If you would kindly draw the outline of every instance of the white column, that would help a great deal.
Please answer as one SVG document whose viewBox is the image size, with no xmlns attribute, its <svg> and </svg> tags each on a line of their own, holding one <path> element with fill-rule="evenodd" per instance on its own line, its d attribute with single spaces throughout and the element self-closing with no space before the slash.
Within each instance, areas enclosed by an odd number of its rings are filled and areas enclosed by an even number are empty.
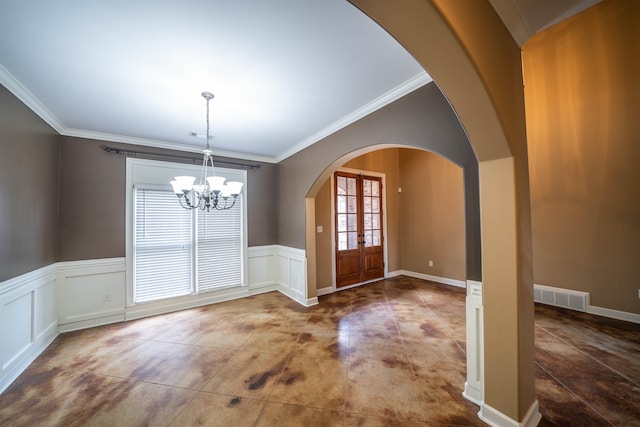
<svg viewBox="0 0 640 427">
<path fill-rule="evenodd" d="M 483 316 L 482 293 L 482 282 L 467 280 L 467 286 L 466 309 L 466 348 L 467 370 L 467 380 L 465 384 L 463 395 L 466 399 L 474 403 L 482 406 L 483 400 L 483 368 L 484 364 L 483 359 Z"/>
</svg>

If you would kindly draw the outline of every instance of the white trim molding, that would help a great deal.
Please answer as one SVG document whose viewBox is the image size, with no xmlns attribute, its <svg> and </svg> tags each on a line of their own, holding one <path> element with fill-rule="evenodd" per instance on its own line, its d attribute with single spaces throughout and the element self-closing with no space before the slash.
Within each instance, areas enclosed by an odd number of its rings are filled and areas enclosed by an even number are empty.
<svg viewBox="0 0 640 427">
<path fill-rule="evenodd" d="M 277 156 L 276 163 L 280 162 L 315 143 L 340 130 L 362 118 L 378 110 L 429 83 L 434 80 L 424 70 L 418 74 L 396 87 L 340 119 L 310 136 L 294 146 Z"/>
<path fill-rule="evenodd" d="M 468 280 L 467 285 L 466 308 L 466 353 L 467 379 L 464 385 L 463 396 L 468 400 L 476 404 L 481 406 L 483 401 L 484 367 L 483 302 L 482 291 L 483 293 L 482 283 L 477 281 Z"/>
<path fill-rule="evenodd" d="M 440 277 L 422 273 L 414 272 L 406 270 L 396 270 L 388 273 L 386 277 L 390 278 L 402 275 L 443 284 L 464 288 L 468 287 L 467 286 L 467 282 L 463 280 L 459 280 L 455 279 Z"/>
<path fill-rule="evenodd" d="M 125 258 L 109 258 L 77 261 L 61 262 L 56 264 L 57 276 L 57 310 L 59 331 L 64 332 L 117 322 L 125 320 L 126 309 L 125 294 Z"/>
<path fill-rule="evenodd" d="M 591 305 L 590 293 L 586 292 L 538 284 L 534 284 L 534 301 L 541 304 L 550 305 L 591 314 L 615 319 L 640 324 L 640 314 L 627 312 L 618 310 Z"/>
<path fill-rule="evenodd" d="M 4 391 L 38 356 L 53 341 L 57 335 L 58 320 L 56 310 L 56 265 L 52 264 L 0 283 L 0 393 Z"/>
<path fill-rule="evenodd" d="M 483 403 L 478 414 L 479 418 L 490 425 L 496 427 L 534 427 L 538 425 L 542 417 L 539 411 L 539 405 L 537 399 L 531 405 L 529 409 L 521 421 L 516 421 L 487 404 Z"/>
<path fill-rule="evenodd" d="M 307 271 L 306 250 L 279 245 L 269 245 L 267 246 L 250 247 L 248 251 L 248 274 L 249 284 L 252 294 L 276 290 L 305 306 L 318 304 L 317 297 L 309 298 L 307 292 Z"/>
<path fill-rule="evenodd" d="M 605 308 L 589 305 L 587 313 L 601 316 L 630 322 L 640 324 L 640 314 L 631 313 L 612 309 Z"/>
</svg>

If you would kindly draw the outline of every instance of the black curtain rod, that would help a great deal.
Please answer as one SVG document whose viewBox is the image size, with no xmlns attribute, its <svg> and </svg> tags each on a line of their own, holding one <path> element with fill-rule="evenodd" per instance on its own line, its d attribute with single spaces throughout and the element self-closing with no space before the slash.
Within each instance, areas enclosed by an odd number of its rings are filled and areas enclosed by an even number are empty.
<svg viewBox="0 0 640 427">
<path fill-rule="evenodd" d="M 196 157 L 173 154 L 158 153 L 146 151 L 121 149 L 109 146 L 103 146 L 102 149 L 108 153 L 116 154 L 131 157 L 137 157 L 141 156 L 180 160 L 188 160 L 195 164 L 199 164 L 202 163 L 202 157 Z M 253 170 L 261 168 L 261 164 L 250 164 L 228 161 L 219 161 L 214 159 L 214 163 L 220 165 L 226 165 Z"/>
</svg>

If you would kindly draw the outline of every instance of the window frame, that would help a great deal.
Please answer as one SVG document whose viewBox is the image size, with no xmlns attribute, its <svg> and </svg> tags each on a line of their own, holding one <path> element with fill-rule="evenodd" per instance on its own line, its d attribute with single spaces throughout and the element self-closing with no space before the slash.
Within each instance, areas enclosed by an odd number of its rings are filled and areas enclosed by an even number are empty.
<svg viewBox="0 0 640 427">
<path fill-rule="evenodd" d="M 200 176 L 202 166 L 153 160 L 130 158 L 126 158 L 125 228 L 126 307 L 132 307 L 138 305 L 166 305 L 168 301 L 187 298 L 196 299 L 210 294 L 216 291 L 195 293 L 188 295 L 175 297 L 140 303 L 134 303 L 134 241 L 135 231 L 134 227 L 135 195 L 134 187 L 139 186 L 172 191 L 169 183 L 175 176 L 184 175 Z M 248 189 L 247 182 L 247 170 L 216 167 L 216 174 L 233 181 L 240 181 L 244 183 L 243 190 L 241 233 L 241 287 L 248 286 L 248 276 L 247 271 L 248 261 L 247 251 L 248 247 L 247 194 Z M 194 284 L 197 272 L 193 270 Z M 215 211 L 208 213 L 215 215 Z"/>
</svg>

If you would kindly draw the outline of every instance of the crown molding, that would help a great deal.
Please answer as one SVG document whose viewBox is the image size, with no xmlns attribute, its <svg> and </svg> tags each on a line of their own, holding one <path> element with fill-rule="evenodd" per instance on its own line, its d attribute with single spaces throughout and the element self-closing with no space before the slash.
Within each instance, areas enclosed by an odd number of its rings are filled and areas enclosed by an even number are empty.
<svg viewBox="0 0 640 427">
<path fill-rule="evenodd" d="M 222 150 L 213 150 L 216 156 L 269 163 L 278 163 L 326 137 L 389 104 L 423 86 L 431 82 L 432 78 L 423 70 L 422 72 L 321 130 L 315 133 L 286 151 L 274 157 Z M 202 150 L 198 147 L 165 141 L 98 132 L 72 128 L 67 128 L 24 86 L 0 64 L 0 82 L 13 94 L 62 136 L 66 136 L 150 147 L 186 152 L 200 153 Z"/>
<path fill-rule="evenodd" d="M 203 148 L 194 146 L 181 144 L 158 140 L 141 138 L 122 135 L 105 133 L 75 129 L 66 128 L 62 130 L 61 135 L 66 136 L 98 140 L 108 142 L 112 142 L 150 147 L 185 152 L 198 153 L 202 153 Z M 277 163 L 276 159 L 273 157 L 249 154 L 245 153 L 213 149 L 214 156 L 269 163 Z"/>
<path fill-rule="evenodd" d="M 423 71 L 405 82 L 347 115 L 323 129 L 315 133 L 296 145 L 277 156 L 277 163 L 289 157 L 353 123 L 362 118 L 408 94 L 434 80 L 425 71 Z"/>
<path fill-rule="evenodd" d="M 489 0 L 491 5 L 498 15 L 520 48 L 535 32 L 531 29 L 524 13 L 516 1 L 508 0 Z"/>
<path fill-rule="evenodd" d="M 41 118 L 50 126 L 60 134 L 64 128 L 62 124 L 43 104 L 4 67 L 0 64 L 0 83 L 10 91 L 15 96 Z"/>
</svg>

